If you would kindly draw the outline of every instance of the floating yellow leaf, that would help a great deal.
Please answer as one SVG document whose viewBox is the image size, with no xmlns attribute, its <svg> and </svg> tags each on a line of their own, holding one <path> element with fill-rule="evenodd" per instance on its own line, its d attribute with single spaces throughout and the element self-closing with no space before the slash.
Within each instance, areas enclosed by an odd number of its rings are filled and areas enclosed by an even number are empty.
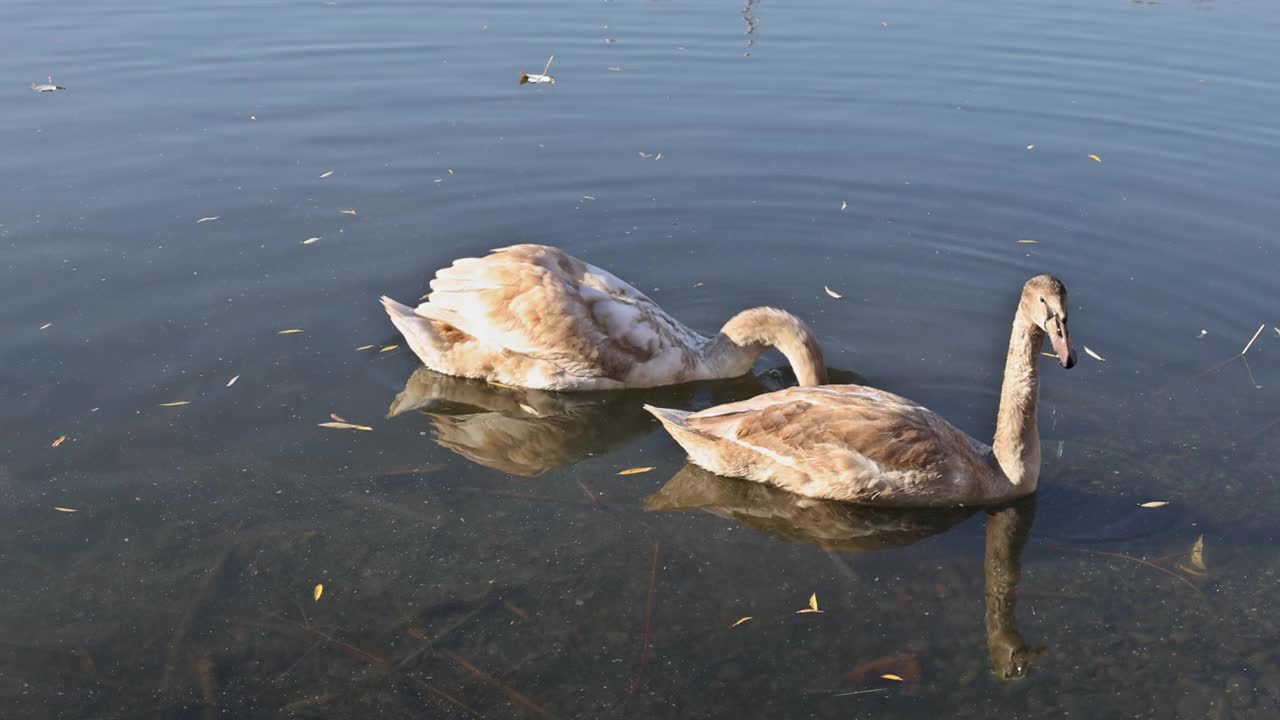
<svg viewBox="0 0 1280 720">
<path fill-rule="evenodd" d="M 161 403 L 158 407 L 173 407 L 184 406 L 190 404 L 190 401 L 174 401 L 176 402 Z"/>
<path fill-rule="evenodd" d="M 314 601 L 318 602 L 321 597 L 323 593 L 323 584 L 317 583 L 314 588 L 313 595 Z"/>
<path fill-rule="evenodd" d="M 54 510 L 59 512 L 68 513 L 74 513 L 79 511 L 73 508 L 66 507 L 54 506 Z"/>
<path fill-rule="evenodd" d="M 357 211 L 353 209 L 345 209 L 338 211 L 342 214 L 353 215 L 351 216 L 357 215 Z"/>
<path fill-rule="evenodd" d="M 38 329 L 43 330 L 47 329 L 52 326 L 53 323 L 50 322 L 43 325 Z"/>
<path fill-rule="evenodd" d="M 733 628 L 738 626 L 753 619 L 753 616 L 744 616 L 728 627 Z"/>
<path fill-rule="evenodd" d="M 302 241 L 301 240 L 301 244 L 306 245 L 313 244 L 319 241 L 322 238 L 317 236 L 318 237 L 310 237 Z"/>
<path fill-rule="evenodd" d="M 364 431 L 373 431 L 372 427 L 349 423 L 347 422 L 325 422 L 318 425 L 321 427 L 337 429 L 348 429 Z"/>
<path fill-rule="evenodd" d="M 367 344 L 369 345 L 364 345 L 356 348 L 356 351 L 362 351 L 370 349 L 376 346 L 375 344 Z"/>
<path fill-rule="evenodd" d="M 211 216 L 209 217 L 203 217 L 197 220 L 197 224 L 219 220 L 221 216 Z"/>
<path fill-rule="evenodd" d="M 1139 507 L 1148 508 L 1157 508 L 1165 506 L 1171 503 L 1167 501 L 1148 501 L 1150 502 L 1141 503 Z"/>
<path fill-rule="evenodd" d="M 1098 155 L 1094 154 L 1090 154 L 1089 153 L 1088 158 L 1096 162 L 1100 163 L 1103 161 L 1102 160 Z"/>
<path fill-rule="evenodd" d="M 1085 353 L 1091 357 L 1097 360 L 1102 362 L 1106 362 L 1105 358 L 1102 357 L 1087 346 L 1082 346 Z"/>
<path fill-rule="evenodd" d="M 237 382 L 241 375 L 236 375 L 227 382 L 226 387 L 231 387 Z"/>
<path fill-rule="evenodd" d="M 1033 239 L 1020 239 L 1016 241 L 1019 244 L 1038 244 L 1038 241 Z"/>
<path fill-rule="evenodd" d="M 276 333 L 280 335 L 292 334 L 303 333 L 304 331 L 303 329 L 295 328 L 282 330 Z"/>
<path fill-rule="evenodd" d="M 51 443 L 50 447 L 54 448 L 58 447 L 65 442 L 67 438 L 65 435 L 61 435 Z"/>
<path fill-rule="evenodd" d="M 653 467 L 635 467 L 633 468 L 625 469 L 617 473 L 617 475 L 621 476 L 645 473 L 656 469 Z"/>
<path fill-rule="evenodd" d="M 331 170 L 327 171 L 319 176 L 322 179 L 327 178 L 333 175 L 335 171 Z"/>
<path fill-rule="evenodd" d="M 812 593 L 809 602 L 809 606 L 813 611 L 818 612 L 819 610 L 818 601 L 815 593 Z"/>
<path fill-rule="evenodd" d="M 397 348 L 399 346 L 394 344 L 393 345 L 389 345 L 382 347 L 379 351 L 379 353 L 383 353 L 388 352 Z"/>
<path fill-rule="evenodd" d="M 899 682 L 903 682 L 905 680 L 903 678 L 895 674 L 888 673 L 881 675 L 881 678 L 888 680 Z"/>
<path fill-rule="evenodd" d="M 831 297 L 835 299 L 840 299 L 844 296 L 832 290 L 828 287 L 824 285 L 824 289 L 827 294 Z"/>
</svg>

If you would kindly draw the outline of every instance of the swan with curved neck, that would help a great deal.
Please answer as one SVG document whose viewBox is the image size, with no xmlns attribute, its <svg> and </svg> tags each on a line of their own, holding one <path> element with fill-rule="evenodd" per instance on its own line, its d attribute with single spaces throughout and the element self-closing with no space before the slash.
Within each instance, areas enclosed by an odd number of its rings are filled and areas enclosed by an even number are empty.
<svg viewBox="0 0 1280 720">
<path fill-rule="evenodd" d="M 1043 274 L 1026 282 L 1014 317 L 993 442 L 990 447 L 968 436 L 933 412 L 899 396 L 864 386 L 844 385 L 792 388 L 693 413 L 647 406 L 696 464 L 715 473 L 772 484 L 804 496 L 887 506 L 916 507 L 991 504 L 1031 494 L 1036 488 L 1041 464 L 1037 419 L 1040 347 L 1048 339 L 1061 366 L 1069 369 L 1076 363 L 1068 332 L 1067 290 L 1057 278 Z"/>
<path fill-rule="evenodd" d="M 393 323 L 426 366 L 441 373 L 524 387 L 549 390 L 604 390 L 653 387 L 744 375 L 764 351 L 775 347 L 787 357 L 801 385 L 817 385 L 826 381 L 826 369 L 817 340 L 804 322 L 788 312 L 766 307 L 749 309 L 732 317 L 715 337 L 705 337 L 686 327 L 638 290 L 609 273 L 549 246 L 525 244 L 498 249 L 483 258 L 463 258 L 436 273 L 426 302 L 413 309 L 384 296 L 381 301 Z"/>
</svg>

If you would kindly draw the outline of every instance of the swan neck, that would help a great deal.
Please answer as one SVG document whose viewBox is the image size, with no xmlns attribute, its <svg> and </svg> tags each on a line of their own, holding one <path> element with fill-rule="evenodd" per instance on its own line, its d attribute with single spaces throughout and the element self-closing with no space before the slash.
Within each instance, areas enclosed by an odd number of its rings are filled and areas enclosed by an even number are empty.
<svg viewBox="0 0 1280 720">
<path fill-rule="evenodd" d="M 781 352 L 787 359 L 801 387 L 826 384 L 827 372 L 822 352 L 815 336 L 804 322 L 792 314 L 773 308 L 762 307 L 750 309 L 737 314 L 726 323 L 711 347 L 714 362 L 739 363 L 746 360 L 745 372 L 760 354 L 772 347 Z"/>
<path fill-rule="evenodd" d="M 1040 450 L 1037 419 L 1039 390 L 1038 355 L 1043 339 L 1043 330 L 1020 313 L 1014 319 L 1004 373 L 993 447 L 993 453 L 1004 475 L 1017 488 L 1013 495 L 1034 493 L 1040 468 Z"/>
</svg>

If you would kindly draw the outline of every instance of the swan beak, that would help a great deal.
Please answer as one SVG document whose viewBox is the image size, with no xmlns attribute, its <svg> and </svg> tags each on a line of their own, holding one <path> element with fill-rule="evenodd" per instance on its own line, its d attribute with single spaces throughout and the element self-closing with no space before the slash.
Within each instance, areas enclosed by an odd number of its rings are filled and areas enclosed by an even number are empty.
<svg viewBox="0 0 1280 720">
<path fill-rule="evenodd" d="M 1051 331 L 1048 335 L 1054 351 L 1059 361 L 1063 368 L 1068 369 L 1072 368 L 1076 362 L 1076 355 L 1070 344 L 1069 339 L 1065 334 L 1061 336 Z"/>
</svg>

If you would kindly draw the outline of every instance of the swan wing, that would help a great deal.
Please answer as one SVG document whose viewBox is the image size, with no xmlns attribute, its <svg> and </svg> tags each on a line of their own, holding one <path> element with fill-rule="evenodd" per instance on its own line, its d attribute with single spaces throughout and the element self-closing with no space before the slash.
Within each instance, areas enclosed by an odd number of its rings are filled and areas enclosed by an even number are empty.
<svg viewBox="0 0 1280 720">
<path fill-rule="evenodd" d="M 689 443 L 682 441 L 695 463 L 715 472 L 773 484 L 809 497 L 899 506 L 962 504 L 971 500 L 990 476 L 989 447 L 973 440 L 933 412 L 892 393 L 854 384 L 787 389 L 716 407 L 679 418 Z M 671 430 L 671 419 L 659 416 Z"/>
<path fill-rule="evenodd" d="M 486 257 L 461 259 L 436 273 L 427 301 L 414 310 L 418 315 L 450 324 L 485 344 L 552 363 L 566 373 L 577 377 L 625 379 L 631 369 L 667 354 L 690 353 L 706 340 L 676 321 L 640 291 L 608 272 L 583 262 L 555 248 L 538 245 L 517 245 L 496 250 Z"/>
</svg>

